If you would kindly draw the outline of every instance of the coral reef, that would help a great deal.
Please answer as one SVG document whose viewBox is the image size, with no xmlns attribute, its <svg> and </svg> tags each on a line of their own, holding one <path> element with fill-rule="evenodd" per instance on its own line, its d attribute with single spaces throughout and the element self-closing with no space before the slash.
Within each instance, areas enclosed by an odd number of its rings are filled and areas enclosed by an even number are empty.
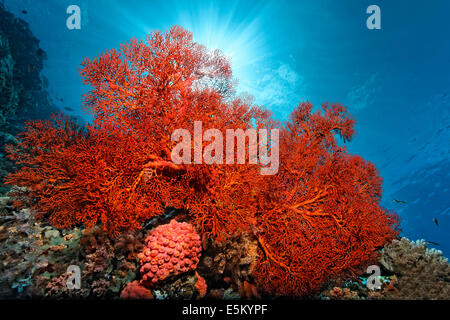
<svg viewBox="0 0 450 320">
<path fill-rule="evenodd" d="M 424 240 L 410 241 L 406 238 L 402 238 L 398 240 L 394 240 L 383 248 L 379 262 L 387 271 L 395 274 L 399 278 L 395 285 L 396 290 L 391 290 L 387 297 L 393 299 L 449 299 L 450 295 L 450 265 L 447 258 L 443 257 L 442 252 L 435 249 L 428 249 Z"/>
<path fill-rule="evenodd" d="M 11 201 L 5 201 L 1 208 L 0 221 L 1 226 L 0 247 L 1 264 L 0 269 L 0 297 L 27 298 L 46 295 L 57 296 L 56 292 L 65 291 L 67 275 L 65 275 L 68 265 L 79 264 L 78 259 L 80 252 L 79 240 L 81 235 L 78 229 L 71 230 L 70 232 L 57 230 L 41 221 L 36 221 L 33 211 L 23 209 L 17 212 L 11 205 Z"/>
<path fill-rule="evenodd" d="M 199 270 L 204 273 L 209 273 L 215 281 L 224 279 L 238 292 L 245 282 L 253 280 L 251 274 L 257 262 L 258 250 L 258 242 L 247 234 L 243 233 L 229 238 L 223 241 L 216 241 L 212 239 L 208 239 L 203 245 L 204 249 L 201 261 L 199 265 Z"/>
<path fill-rule="evenodd" d="M 153 299 L 153 296 L 150 290 L 141 285 L 139 282 L 135 280 L 127 284 L 125 288 L 122 291 L 120 297 L 123 299 Z"/>
<path fill-rule="evenodd" d="M 143 40 L 133 40 L 96 58 L 82 61 L 81 77 L 93 89 L 85 96 L 84 105 L 93 116 L 93 124 L 83 127 L 61 113 L 54 114 L 51 120 L 27 121 L 23 133 L 23 118 L 45 118 L 54 108 L 47 96 L 45 78 L 41 76 L 45 54 L 23 20 L 13 17 L 0 3 L 0 145 L 7 143 L 8 162 L 0 148 L 0 178 L 17 167 L 6 179 L 12 190 L 0 199 L 0 298 L 103 298 L 148 299 L 236 298 L 254 299 L 284 295 L 306 296 L 327 299 L 449 299 L 450 266 L 440 251 L 427 249 L 424 241 L 394 240 L 398 234 L 397 217 L 380 206 L 382 180 L 374 166 L 338 144 L 338 139 L 348 141 L 354 136 L 354 121 L 341 104 L 325 104 L 316 113 L 309 102 L 301 102 L 284 125 L 271 118 L 270 112 L 248 99 L 236 96 L 230 64 L 219 51 L 212 51 L 194 42 L 192 33 L 175 26 L 165 33 L 153 32 Z M 175 164 L 170 155 L 176 142 L 171 140 L 172 133 L 181 127 L 193 133 L 194 121 L 201 121 L 204 130 L 249 129 L 278 129 L 280 134 L 280 170 L 271 177 L 259 175 L 264 164 Z M 366 277 L 360 276 L 362 268 L 377 261 L 384 267 L 380 290 L 368 290 Z M 70 265 L 81 269 L 81 289 L 70 289 L 67 285 Z M 209 141 L 202 141 L 202 149 L 210 147 Z"/>
<path fill-rule="evenodd" d="M 282 124 L 271 118 L 270 112 L 245 99 L 235 96 L 230 64 L 218 51 L 212 52 L 194 42 L 191 33 L 179 27 L 173 27 L 167 33 L 153 32 L 143 40 L 133 40 L 121 46 L 120 50 L 110 50 L 94 59 L 87 59 L 82 63 L 81 77 L 92 89 L 85 97 L 84 105 L 93 115 L 93 124 L 81 127 L 63 114 L 55 114 L 52 121 L 28 121 L 24 132 L 18 136 L 18 143 L 7 147 L 8 155 L 20 168 L 8 176 L 7 184 L 21 186 L 12 192 L 17 208 L 30 208 L 57 228 L 66 229 L 81 225 L 89 229 L 99 225 L 108 235 L 86 255 L 85 274 L 96 286 L 96 292 L 103 292 L 106 283 L 103 278 L 114 268 L 113 239 L 123 232 L 137 230 L 170 207 L 182 211 L 204 239 L 227 243 L 223 250 L 210 255 L 213 261 L 204 261 L 220 271 L 230 273 L 229 290 L 255 298 L 261 291 L 273 295 L 305 295 L 316 291 L 330 278 L 357 273 L 361 266 L 377 260 L 377 249 L 397 236 L 397 218 L 380 206 L 381 180 L 375 167 L 358 156 L 350 155 L 344 147 L 338 145 L 338 138 L 348 142 L 354 134 L 354 121 L 341 104 L 325 104 L 316 113 L 309 102 L 300 103 L 292 113 L 290 120 Z M 183 128 L 193 133 L 195 121 L 201 121 L 204 130 L 215 129 L 224 132 L 228 129 L 279 129 L 279 172 L 271 176 L 260 175 L 263 163 L 228 163 L 177 164 L 172 161 L 171 152 L 177 143 L 169 138 L 176 129 Z M 182 255 L 176 245 L 189 245 L 176 238 L 163 244 L 158 237 L 151 235 L 140 258 L 143 281 L 153 282 L 193 269 L 198 263 L 195 251 L 186 262 L 172 255 L 174 250 Z M 189 274 L 174 281 L 195 290 Z M 244 242 L 244 258 L 232 250 L 240 250 L 233 241 Z M 57 253 L 64 249 L 58 242 L 52 249 Z M 249 241 L 232 239 L 247 234 Z M 209 142 L 205 140 L 200 147 L 210 148 Z M 163 256 L 153 262 L 152 255 Z M 151 247 L 158 242 L 161 247 Z"/>
<path fill-rule="evenodd" d="M 367 277 L 362 275 L 357 279 L 340 283 L 336 280 L 328 284 L 316 298 L 323 299 L 353 300 L 358 299 L 362 300 L 366 299 L 375 300 L 385 299 L 402 300 L 448 300 L 450 296 L 450 265 L 447 258 L 443 257 L 442 252 L 434 249 L 428 249 L 424 240 L 411 241 L 403 237 L 392 241 L 384 246 L 380 251 L 380 255 L 378 263 L 381 266 L 383 275 L 379 276 L 379 280 L 381 287 L 378 289 L 369 289 L 367 286 Z"/>
<path fill-rule="evenodd" d="M 354 291 L 352 291 L 348 288 L 345 288 L 343 289 L 339 287 L 335 287 L 331 290 L 330 290 L 329 294 L 332 299 L 343 299 L 350 300 L 357 299 L 358 297 L 358 293 Z"/>
<path fill-rule="evenodd" d="M 117 238 L 111 238 L 101 228 L 85 229 L 58 230 L 48 225 L 46 221 L 36 220 L 33 212 L 25 209 L 18 211 L 12 207 L 12 201 L 7 197 L 3 197 L 0 218 L 0 298 L 31 298 L 38 297 L 61 298 L 85 298 L 92 297 L 111 298 L 116 297 L 125 285 L 135 279 L 138 268 L 137 252 L 142 248 L 143 236 L 142 232 L 127 232 Z M 70 265 L 80 266 L 81 272 L 81 289 L 70 290 L 66 283 L 70 274 L 67 270 Z"/>
<path fill-rule="evenodd" d="M 45 258 L 39 257 L 42 252 L 41 247 L 43 243 L 40 224 L 31 220 L 31 212 L 28 210 L 15 211 L 11 206 L 11 202 L 8 197 L 3 197 L 2 202 L 0 218 L 0 297 L 9 298 L 17 297 L 22 298 L 30 297 L 33 293 L 32 286 L 33 276 L 37 269 L 41 267 L 45 267 L 47 262 Z"/>
<path fill-rule="evenodd" d="M 200 237 L 195 231 L 192 225 L 185 222 L 178 222 L 173 219 L 170 223 L 158 226 L 146 237 L 145 242 L 146 245 L 142 253 L 138 255 L 141 267 L 140 270 L 142 276 L 142 280 L 149 286 L 170 276 L 174 276 L 191 270 L 195 270 L 199 261 L 201 246 Z"/>
<path fill-rule="evenodd" d="M 370 289 L 367 285 L 367 278 L 364 274 L 359 277 L 355 277 L 350 280 L 346 280 L 337 278 L 330 281 L 324 285 L 320 294 L 312 297 L 313 299 L 330 300 L 375 300 L 386 299 L 390 292 L 397 290 L 395 286 L 397 280 L 395 275 L 387 276 L 379 276 L 380 285 L 380 289 Z"/>
</svg>

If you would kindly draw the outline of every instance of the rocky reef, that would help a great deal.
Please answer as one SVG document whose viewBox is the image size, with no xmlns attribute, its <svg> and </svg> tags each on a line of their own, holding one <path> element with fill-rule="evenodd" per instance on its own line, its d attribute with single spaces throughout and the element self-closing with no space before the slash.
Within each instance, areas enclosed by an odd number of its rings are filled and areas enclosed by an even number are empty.
<svg viewBox="0 0 450 320">
<path fill-rule="evenodd" d="M 188 222 L 167 221 L 155 219 L 142 230 L 131 231 L 116 237 L 111 236 L 99 227 L 64 230 L 54 229 L 46 220 L 36 220 L 33 211 L 25 209 L 16 210 L 8 196 L 0 197 L 0 298 L 13 298 L 84 299 L 88 298 L 103 299 L 247 299 L 274 298 L 257 290 L 251 274 L 252 266 L 257 260 L 256 244 L 246 235 L 235 236 L 224 242 L 204 241 L 199 248 L 200 240 Z M 404 238 L 394 240 L 379 251 L 380 280 L 381 289 L 369 289 L 367 285 L 368 274 L 357 274 L 350 278 L 332 279 L 324 284 L 321 291 L 316 295 L 301 298 L 328 300 L 431 299 L 448 299 L 450 295 L 450 265 L 439 250 L 428 249 L 424 240 L 412 241 Z M 161 264 L 156 263 L 154 276 L 160 273 L 161 277 L 149 282 L 148 275 L 150 271 L 146 257 L 152 257 L 152 250 L 145 246 L 146 240 L 159 236 L 161 241 L 151 241 L 164 255 L 169 248 L 177 265 L 183 255 L 192 260 L 181 270 L 175 268 L 170 272 L 165 266 L 165 258 L 161 259 Z M 71 274 L 67 268 L 72 265 L 79 266 L 81 271 L 81 289 L 68 289 L 67 282 Z M 187 242 L 179 242 L 179 251 L 171 247 L 171 236 L 188 238 Z M 160 270 L 167 271 L 165 278 Z"/>
<path fill-rule="evenodd" d="M 188 299 L 207 296 L 213 297 L 217 290 L 209 294 L 207 282 L 216 282 L 216 269 L 196 271 L 201 249 L 199 238 L 188 223 L 175 221 L 155 227 L 162 221 L 156 220 L 145 229 L 125 233 L 117 237 L 112 237 L 100 228 L 76 228 L 69 230 L 58 230 L 49 225 L 48 221 L 36 220 L 34 214 L 29 210 L 15 210 L 10 198 L 6 196 L 0 199 L 0 298 L 49 298 L 53 299 L 122 298 Z M 154 274 L 162 276 L 149 282 L 148 276 L 151 270 L 147 270 L 146 253 L 151 257 L 153 251 L 143 246 L 146 240 L 160 234 L 161 244 L 155 243 L 165 254 L 167 250 L 171 249 L 175 266 L 182 266 L 169 273 L 169 269 L 165 268 L 166 264 L 154 265 L 157 269 Z M 72 274 L 67 270 L 72 264 L 81 268 L 81 288 L 72 290 L 68 289 L 67 282 Z M 172 235 L 187 238 L 188 242 L 179 242 L 180 250 L 176 247 L 171 248 L 171 242 L 163 245 Z M 224 286 L 221 297 L 239 297 L 238 293 L 223 281 Z M 192 263 L 184 264 L 192 251 Z M 189 250 L 189 244 L 192 240 L 193 247 Z M 224 256 L 225 250 L 216 256 Z M 240 258 L 228 256 L 233 260 Z"/>
</svg>

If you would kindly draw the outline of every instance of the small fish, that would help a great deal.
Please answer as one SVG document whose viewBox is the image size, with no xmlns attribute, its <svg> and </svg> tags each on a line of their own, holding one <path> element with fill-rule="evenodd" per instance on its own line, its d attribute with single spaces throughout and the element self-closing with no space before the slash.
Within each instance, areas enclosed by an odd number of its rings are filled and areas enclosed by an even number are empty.
<svg viewBox="0 0 450 320">
<path fill-rule="evenodd" d="M 394 199 L 393 198 L 393 202 L 401 204 L 404 204 L 408 202 L 400 200 Z"/>
<path fill-rule="evenodd" d="M 65 110 L 70 111 L 74 111 L 72 108 L 68 107 L 64 107 Z"/>
<path fill-rule="evenodd" d="M 425 241 L 426 244 L 435 245 L 436 246 L 440 246 L 440 244 L 435 242 L 429 241 Z"/>
<path fill-rule="evenodd" d="M 436 217 L 435 218 L 434 216 L 433 221 L 436 225 L 437 226 L 439 226 L 439 223 Z"/>
<path fill-rule="evenodd" d="M 33 72 L 35 68 L 34 69 L 34 65 L 30 64 L 28 66 L 28 70 L 29 72 Z"/>
<path fill-rule="evenodd" d="M 29 13 L 25 10 L 22 10 L 23 15 L 24 14 L 25 14 Z"/>
</svg>

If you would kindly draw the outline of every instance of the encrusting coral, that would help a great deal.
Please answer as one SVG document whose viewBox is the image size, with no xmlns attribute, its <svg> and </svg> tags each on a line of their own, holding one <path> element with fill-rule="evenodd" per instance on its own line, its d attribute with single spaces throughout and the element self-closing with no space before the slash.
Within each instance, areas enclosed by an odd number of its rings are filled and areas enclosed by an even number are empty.
<svg viewBox="0 0 450 320">
<path fill-rule="evenodd" d="M 334 288 L 330 290 L 329 294 L 332 299 L 344 299 L 351 300 L 359 298 L 357 292 L 353 291 L 352 292 L 349 288 L 345 288 L 343 289 L 339 287 L 334 287 Z"/>
<path fill-rule="evenodd" d="M 270 112 L 246 99 L 235 96 L 230 63 L 217 51 L 211 52 L 194 41 L 191 33 L 179 27 L 173 27 L 166 33 L 154 32 L 144 40 L 133 40 L 121 46 L 120 50 L 110 50 L 96 58 L 84 60 L 81 74 L 85 83 L 93 88 L 85 97 L 84 105 L 93 116 L 93 123 L 82 128 L 68 117 L 57 113 L 51 121 L 29 121 L 24 132 L 18 136 L 19 143 L 8 147 L 9 156 L 21 168 L 7 177 L 7 184 L 23 187 L 15 190 L 16 205 L 31 208 L 57 228 L 70 228 L 81 224 L 89 229 L 100 224 L 111 236 L 141 228 L 143 223 L 171 208 L 182 210 L 203 238 L 224 241 L 234 235 L 247 233 L 255 244 L 257 259 L 250 271 L 258 289 L 275 295 L 303 295 L 319 289 L 322 282 L 346 272 L 356 272 L 360 266 L 377 258 L 377 249 L 397 236 L 397 218 L 379 206 L 381 195 L 381 180 L 375 167 L 358 156 L 350 155 L 344 147 L 338 146 L 337 137 L 350 141 L 354 133 L 354 121 L 341 104 L 325 104 L 316 113 L 309 102 L 300 103 L 284 125 L 271 118 Z M 228 164 L 219 163 L 179 164 L 172 162 L 171 153 L 176 142 L 171 140 L 172 133 L 180 127 L 193 133 L 194 121 L 201 121 L 204 130 L 213 128 L 223 132 L 228 129 L 279 129 L 279 172 L 270 176 L 261 175 L 262 163 Z M 149 282 L 165 278 L 172 272 L 148 262 L 140 267 Z M 194 259 L 179 270 L 188 270 L 197 263 Z M 168 262 L 173 258 L 166 252 L 163 261 Z M 200 147 L 209 147 L 209 142 L 205 140 Z"/>
<path fill-rule="evenodd" d="M 123 299 L 153 299 L 153 295 L 151 291 L 143 286 L 137 281 L 136 280 L 127 284 L 125 288 L 122 291 L 120 297 Z"/>
<path fill-rule="evenodd" d="M 201 298 L 205 297 L 205 296 L 207 292 L 207 284 L 205 279 L 196 272 L 195 274 L 197 279 L 195 286 L 194 286 L 198 293 L 198 297 Z"/>
</svg>

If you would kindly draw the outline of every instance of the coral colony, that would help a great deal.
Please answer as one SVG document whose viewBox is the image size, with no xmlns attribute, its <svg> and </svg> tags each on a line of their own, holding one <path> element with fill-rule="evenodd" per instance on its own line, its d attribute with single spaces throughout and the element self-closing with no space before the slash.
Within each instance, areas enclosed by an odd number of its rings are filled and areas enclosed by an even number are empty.
<svg viewBox="0 0 450 320">
<path fill-rule="evenodd" d="M 16 144 L 7 146 L 8 157 L 16 163 L 18 169 L 5 178 L 16 208 L 36 213 L 38 221 L 26 232 L 40 241 L 34 254 L 41 264 L 32 271 L 38 284 L 31 284 L 32 294 L 56 297 L 121 297 L 127 299 L 179 297 L 182 292 L 190 297 L 243 298 L 310 295 L 319 293 L 324 284 L 335 279 L 352 279 L 364 273 L 366 267 L 377 262 L 379 250 L 398 236 L 398 218 L 380 206 L 382 180 L 373 164 L 337 145 L 337 137 L 347 142 L 354 136 L 354 121 L 342 104 L 324 104 L 315 112 L 310 102 L 301 102 L 284 124 L 273 119 L 269 111 L 235 95 L 230 64 L 218 51 L 211 51 L 195 42 L 190 32 L 176 26 L 165 32 L 153 32 L 143 40 L 134 39 L 93 59 L 85 59 L 80 70 L 83 81 L 92 88 L 84 97 L 85 110 L 93 115 L 92 123 L 82 127 L 61 113 L 54 114 L 52 120 L 28 121 Z M 82 288 L 77 291 L 65 288 L 68 275 L 52 263 L 53 258 L 60 265 L 80 265 Z M 354 294 L 348 289 L 336 288 L 329 292 L 334 297 Z M 63 254 L 70 251 L 72 258 L 64 260 Z M 40 226 L 48 222 L 42 232 Z"/>
<path fill-rule="evenodd" d="M 173 220 L 169 224 L 157 226 L 145 240 L 146 246 L 143 252 L 138 255 L 141 266 L 142 282 L 146 282 L 150 285 L 166 278 L 172 274 L 176 275 L 196 269 L 199 260 L 201 249 L 200 237 L 191 225 L 185 222 L 179 223 Z"/>
</svg>

